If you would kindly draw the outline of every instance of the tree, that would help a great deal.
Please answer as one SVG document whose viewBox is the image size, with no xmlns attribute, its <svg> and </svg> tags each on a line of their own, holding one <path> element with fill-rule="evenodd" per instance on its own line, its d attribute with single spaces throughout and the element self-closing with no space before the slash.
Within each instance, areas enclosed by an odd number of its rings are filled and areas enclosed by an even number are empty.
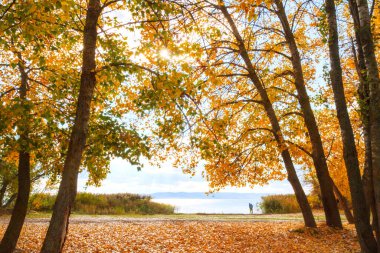
<svg viewBox="0 0 380 253">
<path fill-rule="evenodd" d="M 368 8 L 368 4 L 366 0 L 356 0 L 357 5 L 360 27 L 359 31 L 365 62 L 367 72 L 366 81 L 368 82 L 369 92 L 369 116 L 371 151 L 373 178 L 373 182 L 375 202 L 378 220 L 378 227 L 380 227 L 379 214 L 380 216 L 380 111 L 380 82 L 378 64 L 376 59 L 374 42 L 371 30 L 371 22 Z M 378 248 L 380 248 L 379 243 L 378 241 Z"/>
<path fill-rule="evenodd" d="M 112 5 L 115 9 L 122 8 L 123 3 L 118 4 L 119 1 L 107 1 L 101 4 L 100 0 L 90 0 L 85 8 L 86 12 L 83 34 L 82 71 L 81 71 L 79 91 L 76 108 L 76 113 L 72 125 L 70 139 L 65 157 L 60 185 L 51 220 L 41 252 L 61 252 L 63 248 L 69 223 L 69 216 L 75 199 L 77 187 L 77 179 L 82 163 L 89 171 L 91 176 L 90 181 L 98 185 L 108 172 L 108 162 L 111 157 L 118 156 L 127 159 L 133 164 L 139 164 L 139 156 L 144 155 L 149 157 L 149 151 L 145 143 L 147 139 L 140 137 L 140 133 L 126 128 L 124 124 L 118 123 L 118 118 L 122 117 L 122 113 L 118 112 L 119 107 L 110 105 L 119 96 L 118 92 L 121 88 L 127 72 L 135 72 L 139 67 L 128 60 L 130 53 L 125 49 L 126 44 L 114 39 L 122 35 L 113 31 L 108 35 L 102 22 L 113 22 L 113 19 L 102 15 L 102 11 Z M 96 51 L 99 46 L 106 51 L 98 57 Z M 98 33 L 98 26 L 102 30 L 103 36 Z M 103 98 L 101 91 L 105 93 Z M 104 109 L 105 104 L 108 108 Z"/>
<path fill-rule="evenodd" d="M 333 0 L 325 0 L 325 9 L 327 14 L 328 24 L 329 38 L 328 42 L 330 55 L 330 61 L 331 69 L 330 73 L 331 83 L 333 89 L 335 102 L 341 133 L 343 145 L 343 154 L 350 186 L 356 228 L 361 247 L 364 252 L 375 252 L 377 248 L 375 239 L 373 235 L 369 220 L 369 217 L 366 205 L 362 205 L 361 201 L 365 198 L 361 178 L 357 153 L 353 131 L 348 113 L 344 91 L 340 58 L 339 53 L 339 46 L 337 25 L 335 4 Z"/>
<path fill-rule="evenodd" d="M 302 110 L 302 114 L 309 134 L 312 147 L 312 152 L 311 154 L 313 159 L 316 172 L 320 186 L 323 206 L 325 211 L 326 221 L 329 226 L 338 227 L 342 228 L 339 212 L 333 191 L 333 185 L 329 179 L 330 177 L 325 156 L 321 138 L 317 124 L 310 102 L 309 96 L 307 93 L 303 73 L 302 65 L 300 56 L 295 38 L 290 26 L 282 1 L 276 0 L 275 4 L 277 8 L 276 13 L 281 22 L 285 38 L 291 54 L 291 63 L 292 61 L 294 83 L 296 87 L 298 96 L 297 96 Z"/>
<path fill-rule="evenodd" d="M 15 248 L 18 238 L 20 234 L 27 211 L 30 189 L 31 184 L 30 175 L 30 153 L 28 145 L 29 141 L 29 127 L 27 122 L 30 120 L 30 113 L 28 108 L 27 93 L 28 79 L 25 67 L 25 63 L 20 52 L 16 52 L 18 60 L 17 64 L 20 72 L 21 79 L 19 99 L 22 112 L 20 123 L 17 125 L 19 129 L 18 134 L 20 136 L 19 141 L 18 166 L 18 188 L 16 201 L 9 224 L 1 242 L 0 247 L 0 252 L 12 252 Z"/>
<path fill-rule="evenodd" d="M 10 252 L 14 250 L 26 215 L 30 190 L 32 182 L 44 175 L 41 171 L 48 171 L 47 167 L 57 165 L 56 158 L 51 152 L 55 150 L 56 144 L 49 131 L 57 125 L 47 125 L 49 112 L 53 110 L 46 104 L 51 93 L 40 92 L 45 89 L 49 90 L 44 79 L 41 74 L 46 67 L 46 59 L 54 56 L 54 50 L 57 40 L 52 40 L 52 34 L 60 33 L 59 27 L 52 25 L 52 16 L 42 11 L 54 11 L 57 5 L 48 1 L 41 1 L 31 4 L 13 2 L 7 6 L 2 18 L 3 20 L 1 28 L 2 35 L 0 42 L 2 48 L 1 59 L 2 63 L 1 88 L 1 95 L 3 110 L 1 116 L 2 121 L 1 130 L 1 144 L 3 148 L 3 154 L 2 159 L 6 159 L 9 155 L 17 151 L 19 155 L 7 161 L 10 165 L 17 164 L 18 168 L 17 174 L 18 180 L 17 184 L 16 201 L 9 224 L 0 245 L 0 252 Z M 13 199 L 15 195 L 10 195 L 7 205 Z"/>
<path fill-rule="evenodd" d="M 299 204 L 304 217 L 305 225 L 311 227 L 315 227 L 316 225 L 314 218 L 312 214 L 311 209 L 301 185 L 298 179 L 293 163 L 292 163 L 290 154 L 284 142 L 284 138 L 282 135 L 279 123 L 269 98 L 262 84 L 255 71 L 252 63 L 246 50 L 244 42 L 238 31 L 238 30 L 225 5 L 222 2 L 217 8 L 221 10 L 225 18 L 229 24 L 237 42 L 238 46 L 240 50 L 240 55 L 243 59 L 246 65 L 249 77 L 252 82 L 260 94 L 261 100 L 272 126 L 272 130 L 282 155 L 287 171 L 288 175 L 288 179 L 292 186 L 295 192 L 297 200 Z"/>
<path fill-rule="evenodd" d="M 84 30 L 83 45 L 83 60 L 80 90 L 78 101 L 77 111 L 64 166 L 62 179 L 54 208 L 52 217 L 41 252 L 61 252 L 63 247 L 66 236 L 71 207 L 74 203 L 77 185 L 77 178 L 82 157 L 85 146 L 92 99 L 96 82 L 95 72 L 96 66 L 95 59 L 95 55 L 97 36 L 97 28 L 98 20 L 102 10 L 99 0 L 91 0 L 88 4 Z"/>
<path fill-rule="evenodd" d="M 157 116 L 164 111 L 171 116 L 168 121 L 164 119 L 158 123 L 161 132 L 173 136 L 172 143 L 168 143 L 175 149 L 183 149 L 175 141 L 176 135 L 180 135 L 184 130 L 183 123 L 187 124 L 190 132 L 189 141 L 191 146 L 198 146 L 200 154 L 193 156 L 185 170 L 191 173 L 194 159 L 198 155 L 208 162 L 205 167 L 208 179 L 212 188 L 217 189 L 227 184 L 240 186 L 247 183 L 252 184 L 262 183 L 273 178 L 279 178 L 283 173 L 275 169 L 276 165 L 282 167 L 284 162 L 288 177 L 295 192 L 303 213 L 306 226 L 316 226 L 310 207 L 297 175 L 289 150 L 283 136 L 277 115 L 264 85 L 259 78 L 245 47 L 246 43 L 241 36 L 231 16 L 224 5 L 211 5 L 209 14 L 205 8 L 198 12 L 184 8 L 191 13 L 192 17 L 202 20 L 205 31 L 202 41 L 210 40 L 209 44 L 204 45 L 207 51 L 205 59 L 196 53 L 194 62 L 199 66 L 189 69 L 183 62 L 176 65 L 176 59 L 167 69 L 176 71 L 177 75 L 184 78 L 178 78 L 176 84 L 174 74 L 164 81 L 163 93 L 158 103 L 154 99 L 157 97 L 150 97 L 150 105 L 159 106 Z M 210 13 L 213 13 L 216 22 L 228 22 L 226 29 L 219 29 L 206 25 Z M 170 38 L 164 45 L 179 58 L 182 58 Z M 237 134 L 237 128 L 243 124 L 244 119 L 239 120 L 238 115 L 249 119 L 242 132 Z M 228 89 L 236 96 L 223 102 L 218 100 L 227 97 Z M 199 101 L 202 97 L 210 99 L 203 104 L 211 106 L 203 108 Z M 171 92 L 176 94 L 177 83 L 182 88 L 178 96 L 170 96 Z M 228 62 L 224 63 L 231 68 L 225 68 L 221 59 L 225 54 Z M 256 129 L 254 125 L 255 117 L 262 118 Z M 195 29 L 199 36 L 203 36 L 202 31 Z M 172 103 L 173 107 L 166 108 L 166 103 Z M 177 22 L 181 24 L 188 22 L 184 19 Z M 283 160 L 277 158 L 279 152 Z M 160 88 L 157 88 L 157 94 L 160 94 Z M 262 139 L 254 137 L 259 134 Z M 208 107 L 210 112 L 204 112 Z M 230 128 L 236 133 L 229 132 Z M 194 49 L 198 48 L 195 42 Z M 173 131 L 164 131 L 169 128 Z M 220 35 L 225 34 L 225 39 Z M 234 55 L 229 58 L 229 53 Z M 179 33 L 175 29 L 174 34 Z M 185 159 L 190 158 L 187 154 Z"/>
<path fill-rule="evenodd" d="M 365 153 L 364 170 L 362 178 L 367 205 L 367 209 L 372 212 L 373 225 L 379 239 L 379 234 L 377 220 L 377 215 L 374 195 L 373 176 L 370 129 L 370 117 L 369 110 L 370 106 L 369 87 L 367 80 L 367 73 L 361 39 L 360 32 L 360 21 L 358 8 L 356 2 L 352 0 L 349 0 L 349 6 L 350 12 L 353 22 L 353 27 L 355 38 L 356 48 L 352 40 L 352 51 L 356 70 L 359 81 L 358 93 L 360 110 L 363 128 L 363 136 L 365 144 Z"/>
<path fill-rule="evenodd" d="M 17 145 L 16 148 L 18 152 L 18 168 L 17 172 L 18 184 L 17 195 L 15 205 L 13 209 L 11 218 L 0 245 L 0 252 L 10 252 L 14 250 L 26 215 L 31 184 L 30 171 L 31 162 L 30 143 L 30 137 L 31 105 L 28 94 L 29 86 L 29 75 L 27 63 L 19 47 L 24 43 L 17 36 L 26 36 L 31 35 L 24 32 L 23 29 L 17 29 L 11 28 L 18 22 L 22 23 L 27 20 L 14 20 L 14 13 L 34 12 L 25 5 L 15 5 L 15 1 L 9 4 L 3 13 L 2 19 L 5 19 L 3 30 L 8 29 L 7 36 L 8 41 L 4 41 L 5 35 L 2 39 L 1 43 L 7 50 L 12 58 L 14 59 L 13 66 L 17 67 L 19 79 L 19 87 L 13 87 L 1 95 L 5 95 L 10 92 L 17 91 L 18 97 L 15 101 L 13 109 L 19 111 L 15 122 L 16 132 L 19 137 L 16 141 Z M 24 49 L 25 47 L 20 47 Z"/>
</svg>

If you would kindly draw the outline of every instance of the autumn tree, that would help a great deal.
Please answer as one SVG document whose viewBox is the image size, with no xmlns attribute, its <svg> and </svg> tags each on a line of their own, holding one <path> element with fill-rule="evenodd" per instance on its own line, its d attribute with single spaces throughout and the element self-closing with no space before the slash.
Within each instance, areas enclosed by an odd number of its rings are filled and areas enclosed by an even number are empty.
<svg viewBox="0 0 380 253">
<path fill-rule="evenodd" d="M 1 117 L 0 136 L 2 166 L 1 171 L 5 180 L 2 188 L 10 190 L 8 178 L 12 176 L 12 168 L 18 164 L 16 152 L 20 144 L 19 131 L 19 124 L 28 123 L 28 143 L 24 143 L 30 154 L 30 163 L 31 183 L 43 176 L 47 177 L 52 185 L 60 179 L 63 168 L 63 160 L 68 148 L 70 127 L 75 116 L 75 99 L 79 91 L 78 81 L 80 76 L 78 69 L 80 60 L 76 57 L 78 46 L 80 20 L 75 17 L 64 15 L 70 8 L 77 9 L 77 5 L 70 1 L 58 2 L 39 1 L 31 3 L 14 3 L 8 6 L 6 14 L 2 17 L 8 22 L 1 23 L 2 32 L 1 43 L 3 50 L 1 54 Z M 90 121 L 91 132 L 83 161 L 83 167 L 89 171 L 89 184 L 99 185 L 100 181 L 104 179 L 109 169 L 109 159 L 115 155 L 127 159 L 133 164 L 137 164 L 140 153 L 148 154 L 144 141 L 137 132 L 115 119 L 120 116 L 114 106 L 109 105 L 108 109 L 104 110 L 103 104 L 104 100 L 101 93 L 107 91 L 111 100 L 119 94 L 116 85 L 112 92 L 107 88 L 110 83 L 119 83 L 125 74 L 120 71 L 110 71 L 107 65 L 98 77 L 102 86 L 98 88 L 98 93 L 94 96 L 93 117 Z M 3 240 L 5 253 L 9 251 L 9 247 L 15 247 L 23 221 L 24 213 L 28 201 L 23 201 L 23 208 L 14 208 L 13 212 L 19 215 L 16 220 L 17 228 L 12 221 Z M 18 95 L 20 90 L 18 86 L 21 80 L 19 66 L 23 67 L 26 73 L 27 89 L 26 107 L 29 113 L 25 114 Z M 102 40 L 103 48 L 109 48 L 109 53 L 116 55 L 112 49 L 116 42 L 111 40 Z M 14 182 L 15 186 L 24 187 L 25 191 L 17 191 L 27 199 L 26 189 L 30 189 L 27 184 Z M 7 200 L 8 205 L 15 195 L 10 195 Z M 122 59 L 114 56 L 113 60 Z M 24 60 L 18 60 L 20 55 Z M 21 117 L 27 115 L 27 119 Z M 112 19 L 107 17 L 108 21 Z"/>
<path fill-rule="evenodd" d="M 333 186 L 331 182 L 329 174 L 321 138 L 318 127 L 311 105 L 309 96 L 306 89 L 301 59 L 297 44 L 292 28 L 289 23 L 287 14 L 282 1 L 275 1 L 275 10 L 268 9 L 271 11 L 275 12 L 282 25 L 284 36 L 290 52 L 290 56 L 286 60 L 290 60 L 292 65 L 292 69 L 289 73 L 297 90 L 297 96 L 301 109 L 303 119 L 307 128 L 308 133 L 310 137 L 310 142 L 312 146 L 311 156 L 313 160 L 321 191 L 322 201 L 325 212 L 327 224 L 331 226 L 342 227 L 339 214 L 333 191 Z M 300 13 L 304 11 L 301 4 L 293 15 L 292 25 L 299 21 L 296 18 Z"/>
<path fill-rule="evenodd" d="M 380 83 L 378 63 L 376 58 L 374 41 L 371 29 L 371 18 L 367 0 L 359 0 L 356 1 L 358 12 L 360 26 L 359 31 L 361 45 L 365 61 L 366 70 L 366 82 L 368 82 L 369 97 L 369 123 L 370 129 L 371 157 L 372 161 L 371 163 L 373 174 L 373 184 L 378 226 L 380 228 L 379 214 L 380 216 L 380 141 L 380 93 Z M 380 247 L 378 241 L 378 249 Z"/>
<path fill-rule="evenodd" d="M 171 57 L 165 61 L 170 71 L 176 71 L 178 82 L 174 86 L 170 80 L 163 80 L 165 86 L 156 90 L 158 96 L 162 88 L 166 91 L 160 98 L 160 107 L 156 108 L 159 114 L 164 111 L 172 117 L 168 120 L 159 120 L 158 125 L 164 133 L 179 137 L 184 129 L 184 124 L 188 126 L 190 145 L 197 146 L 200 150 L 200 154 L 193 154 L 191 159 L 187 154 L 185 160 L 194 161 L 194 157 L 200 156 L 208 162 L 205 167 L 207 178 L 210 182 L 210 186 L 217 189 L 226 184 L 241 186 L 248 182 L 252 185 L 265 182 L 273 178 L 282 177 L 283 173 L 273 168 L 280 165 L 284 161 L 288 177 L 296 193 L 307 226 L 315 226 L 315 222 L 305 195 L 299 180 L 275 111 L 265 87 L 258 75 L 246 48 L 246 44 L 249 38 L 243 39 L 232 17 L 224 5 L 212 4 L 205 2 L 201 13 L 192 12 L 192 16 L 205 23 L 210 23 L 210 27 L 204 25 L 204 32 L 196 28 L 190 32 L 198 32 L 199 41 L 210 41 L 205 46 L 206 54 L 194 55 L 194 67 L 189 69 L 187 65 L 188 61 L 179 59 L 187 57 L 181 55 L 173 41 L 169 40 L 165 47 L 170 49 Z M 228 22 L 226 29 L 211 28 L 212 24 L 206 20 L 212 14 L 216 16 L 212 20 L 218 24 L 220 18 Z M 243 122 L 243 118 L 239 121 L 240 116 L 248 119 L 240 134 L 236 133 L 237 129 Z M 177 95 L 167 98 L 162 96 L 173 92 L 178 88 L 182 89 Z M 190 172 L 195 163 L 190 162 L 185 170 Z M 175 39 L 178 32 L 174 30 L 169 30 Z M 175 131 L 169 132 L 165 131 L 170 123 L 174 125 L 169 128 Z M 199 50 L 199 44 L 195 41 L 193 50 Z M 200 102 L 209 95 L 209 102 Z M 173 107 L 163 107 L 167 103 L 172 103 Z M 177 22 L 182 25 L 188 21 L 182 20 Z M 171 145 L 176 149 L 182 149 L 176 144 Z M 231 89 L 231 97 L 225 96 Z M 282 161 L 276 157 L 280 152 Z M 255 117 L 260 124 L 256 126 Z M 180 65 L 176 65 L 176 61 L 176 57 Z M 224 55 L 226 60 L 231 60 L 224 63 Z M 226 101 L 219 101 L 222 97 Z M 233 96 L 236 89 L 237 95 Z M 201 107 L 208 104 L 206 108 Z M 174 109 L 178 110 L 176 114 Z"/>
<path fill-rule="evenodd" d="M 269 98 L 262 83 L 257 75 L 250 58 L 245 47 L 245 43 L 238 30 L 235 24 L 224 3 L 220 3 L 217 7 L 223 14 L 229 25 L 236 40 L 240 51 L 239 53 L 247 67 L 248 76 L 257 89 L 268 117 L 271 123 L 274 136 L 281 151 L 281 154 L 287 170 L 289 182 L 291 183 L 295 192 L 297 199 L 303 213 L 306 226 L 310 226 L 312 227 L 316 225 L 311 212 L 311 209 L 307 201 L 306 196 L 302 189 L 301 185 L 296 174 L 294 166 L 291 160 L 291 157 L 289 152 L 284 141 L 284 138 L 281 132 L 280 126 L 274 110 Z"/>
<path fill-rule="evenodd" d="M 96 69 L 95 56 L 97 36 L 97 28 L 98 20 L 102 10 L 102 7 L 99 0 L 92 0 L 88 2 L 83 36 L 83 58 L 80 90 L 78 100 L 77 111 L 64 166 L 62 179 L 54 208 L 53 213 L 49 227 L 41 252 L 61 252 L 62 250 L 66 235 L 71 207 L 74 203 L 77 185 L 77 179 L 83 153 L 85 146 L 92 99 L 96 83 L 95 70 Z"/>
<path fill-rule="evenodd" d="M 147 138 L 141 138 L 139 133 L 132 129 L 128 129 L 117 119 L 123 116 L 114 105 L 113 99 L 120 99 L 119 89 L 123 89 L 123 82 L 128 72 L 135 72 L 139 70 L 147 71 L 129 59 L 130 55 L 126 42 L 121 43 L 122 34 L 113 30 L 112 26 L 119 27 L 126 27 L 117 21 L 115 22 L 114 17 L 102 13 L 106 8 L 125 9 L 124 2 L 120 1 L 107 1 L 102 3 L 98 0 L 91 0 L 84 7 L 77 3 L 72 5 L 79 15 L 75 31 L 79 31 L 79 36 L 83 41 L 83 47 L 79 91 L 76 99 L 75 116 L 70 124 L 71 128 L 70 140 L 66 151 L 60 185 L 51 220 L 41 252 L 61 252 L 65 241 L 71 209 L 76 195 L 78 174 L 82 166 L 88 169 L 90 173 L 90 180 L 97 184 L 107 175 L 109 159 L 115 156 L 127 159 L 133 164 L 139 164 L 139 156 L 144 155 L 149 157 L 148 149 L 145 143 Z M 81 26 L 83 17 L 80 13 L 85 9 L 84 27 Z M 105 50 L 101 54 L 96 51 L 100 49 Z"/>
<path fill-rule="evenodd" d="M 359 168 L 359 164 L 353 131 L 348 112 L 346 102 L 342 77 L 342 71 L 339 52 L 339 45 L 335 5 L 334 1 L 327 0 L 325 3 L 325 10 L 327 14 L 328 31 L 329 37 L 328 42 L 330 57 L 330 64 L 331 68 L 330 75 L 332 88 L 334 93 L 334 97 L 341 133 L 343 145 L 343 152 L 351 193 L 356 228 L 361 247 L 364 252 L 373 252 L 377 251 L 376 241 L 373 235 L 369 220 L 369 214 L 367 210 L 367 205 L 362 205 L 362 201 L 365 197 Z"/>
<path fill-rule="evenodd" d="M 30 16 L 34 15 L 36 11 L 35 6 L 29 6 L 26 4 L 16 4 L 14 0 L 6 8 L 2 17 L 4 20 L 1 29 L 4 35 L 1 40 L 1 44 L 5 50 L 6 54 L 2 55 L 2 60 L 7 61 L 3 64 L 4 68 L 11 67 L 10 72 L 19 77 L 14 80 L 16 84 L 5 82 L 8 89 L 3 91 L 2 100 L 6 96 L 13 96 L 11 104 L 12 110 L 17 113 L 13 117 L 3 116 L 5 126 L 2 130 L 11 130 L 7 123 L 11 123 L 16 129 L 14 139 L 15 148 L 18 152 L 18 169 L 17 174 L 18 182 L 17 197 L 9 224 L 0 245 L 0 252 L 10 252 L 14 250 L 26 215 L 31 184 L 31 166 L 33 153 L 31 155 L 32 145 L 31 136 L 33 124 L 32 118 L 33 104 L 29 92 L 33 73 L 29 63 L 25 58 L 32 57 L 27 60 L 31 60 L 36 57 L 27 45 L 34 33 L 35 26 L 27 26 L 27 30 L 25 24 L 30 21 Z M 34 45 L 38 47 L 43 38 L 39 38 Z M 24 13 L 28 13 L 29 18 L 23 18 Z M 29 55 L 23 52 L 29 50 Z M 3 112 L 7 113 L 7 109 Z M 45 7 L 49 8 L 49 5 Z"/>
</svg>

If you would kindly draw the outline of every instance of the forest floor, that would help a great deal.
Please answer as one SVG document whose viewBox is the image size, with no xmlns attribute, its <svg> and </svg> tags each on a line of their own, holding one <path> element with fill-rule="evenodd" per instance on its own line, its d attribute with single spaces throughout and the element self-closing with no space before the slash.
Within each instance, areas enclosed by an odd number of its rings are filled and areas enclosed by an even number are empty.
<svg viewBox="0 0 380 253">
<path fill-rule="evenodd" d="M 109 216 L 75 215 L 71 218 L 68 236 L 63 253 L 73 252 L 77 253 L 104 252 L 110 253 L 123 252 L 158 252 L 208 252 L 212 253 L 267 252 L 330 252 L 360 252 L 355 233 L 354 226 L 344 223 L 344 230 L 338 230 L 327 227 L 320 221 L 317 229 L 307 229 L 303 227 L 300 214 L 272 215 L 223 215 L 178 214 L 174 215 L 151 215 L 147 216 L 137 215 Z M 21 237 L 17 246 L 19 252 L 39 252 L 48 224 L 49 219 L 48 214 L 30 214 L 22 231 Z M 4 215 L 0 219 L 0 236 L 4 233 L 9 217 Z M 317 220 L 322 220 L 320 216 L 316 214 Z"/>
</svg>

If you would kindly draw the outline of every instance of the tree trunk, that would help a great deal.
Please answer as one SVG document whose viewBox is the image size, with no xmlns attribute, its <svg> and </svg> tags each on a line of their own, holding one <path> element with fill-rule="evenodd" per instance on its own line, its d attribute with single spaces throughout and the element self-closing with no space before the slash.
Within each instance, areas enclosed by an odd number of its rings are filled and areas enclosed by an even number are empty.
<svg viewBox="0 0 380 253">
<path fill-rule="evenodd" d="M 11 204 L 16 198 L 17 197 L 17 193 L 13 193 L 15 194 L 12 194 L 3 206 L 3 208 L 8 208 Z"/>
<path fill-rule="evenodd" d="M 342 77 L 342 72 L 340 60 L 338 34 L 336 16 L 336 12 L 334 0 L 325 0 L 325 6 L 328 19 L 329 37 L 328 41 L 330 56 L 330 61 L 331 69 L 330 73 L 331 81 L 337 113 L 338 120 L 340 125 L 343 147 L 343 152 L 350 188 L 355 221 L 355 225 L 362 251 L 365 252 L 376 252 L 377 248 L 376 241 L 373 235 L 368 213 L 367 206 L 362 204 L 362 202 L 365 198 L 361 178 L 357 153 L 354 136 L 347 108 Z"/>
<path fill-rule="evenodd" d="M 9 183 L 8 182 L 6 179 L 4 179 L 2 185 L 1 189 L 0 190 L 0 208 L 4 206 L 4 199 L 7 188 Z"/>
<path fill-rule="evenodd" d="M 312 157 L 314 164 L 321 191 L 322 201 L 326 219 L 327 226 L 342 228 L 342 225 L 338 207 L 335 198 L 333 188 L 329 179 L 330 177 L 321 138 L 315 117 L 311 107 L 310 100 L 305 85 L 302 67 L 301 60 L 293 32 L 291 30 L 285 10 L 281 0 L 274 0 L 277 7 L 276 15 L 277 14 L 281 22 L 287 43 L 291 53 L 291 59 L 296 87 L 298 95 L 297 97 L 302 111 L 305 124 L 307 128 L 312 146 Z"/>
<path fill-rule="evenodd" d="M 304 218 L 305 226 L 310 227 L 316 227 L 316 223 L 306 196 L 298 177 L 288 149 L 285 144 L 277 116 L 276 115 L 271 102 L 265 89 L 257 75 L 246 49 L 242 38 L 235 24 L 227 10 L 227 8 L 223 5 L 217 6 L 222 12 L 224 16 L 227 20 L 239 45 L 240 54 L 246 65 L 249 77 L 260 94 L 263 106 L 270 121 L 272 126 L 272 131 L 282 156 L 288 175 L 288 179 L 294 190 L 296 197 Z"/>
<path fill-rule="evenodd" d="M 341 193 L 339 189 L 333 181 L 332 179 L 331 179 L 334 191 L 335 194 L 338 199 L 341 206 L 344 211 L 345 215 L 346 218 L 349 224 L 354 224 L 355 222 L 354 218 L 351 212 L 349 207 L 348 202 L 345 196 Z"/>
<path fill-rule="evenodd" d="M 97 34 L 97 23 L 102 9 L 100 5 L 100 0 L 89 0 L 84 30 L 84 40 L 82 70 L 79 96 L 78 99 L 76 115 L 71 136 L 67 155 L 65 160 L 63 174 L 49 227 L 43 245 L 41 252 L 46 253 L 53 253 L 62 252 L 67 232 L 70 213 L 76 196 L 77 186 L 77 179 L 83 153 L 85 146 L 88 129 L 88 124 L 90 115 L 91 103 L 96 83 L 95 70 L 96 66 L 95 57 Z"/>
<path fill-rule="evenodd" d="M 0 247 L 0 253 L 8 253 L 13 252 L 15 248 L 23 225 L 27 211 L 30 189 L 30 156 L 28 152 L 19 152 L 18 179 L 18 192 L 16 202 L 12 212 L 11 218 L 9 224 L 1 242 Z"/>
<path fill-rule="evenodd" d="M 359 78 L 359 85 L 358 89 L 359 103 L 363 132 L 363 137 L 365 145 L 365 160 L 362 180 L 368 211 L 371 211 L 372 215 L 372 225 L 376 233 L 377 241 L 380 241 L 380 236 L 378 224 L 374 193 L 373 180 L 372 155 L 371 148 L 370 126 L 369 107 L 370 109 L 369 87 L 367 79 L 367 72 L 360 34 L 360 21 L 358 8 L 355 0 L 349 0 L 350 11 L 354 25 L 355 40 L 356 38 L 357 54 L 353 41 L 352 44 L 352 50 L 357 73 Z"/>
<path fill-rule="evenodd" d="M 376 60 L 375 50 L 373 38 L 371 31 L 371 24 L 367 0 L 356 0 L 359 14 L 360 24 L 360 28 L 359 30 L 362 47 L 364 54 L 365 63 L 367 71 L 367 80 L 369 88 L 369 93 L 370 107 L 369 111 L 370 123 L 370 137 L 371 147 L 372 165 L 373 181 L 374 193 L 377 216 L 377 227 L 380 227 L 380 154 L 380 81 L 377 61 Z M 380 253 L 380 242 L 378 242 L 379 246 L 377 247 Z"/>
<path fill-rule="evenodd" d="M 27 125 L 29 110 L 24 107 L 23 109 L 24 111 L 21 117 L 21 125 L 19 125 L 20 136 L 19 141 L 20 145 L 18 169 L 18 189 L 16 202 L 12 212 L 11 218 L 0 245 L 0 253 L 6 253 L 13 252 L 16 246 L 27 212 L 31 181 L 30 180 L 30 156 L 27 145 L 28 141 L 28 127 Z M 25 103 L 27 92 L 27 75 L 24 68 L 24 64 L 22 61 L 21 54 L 17 53 L 19 60 L 18 64 L 21 76 L 20 97 L 21 105 L 25 107 Z"/>
</svg>

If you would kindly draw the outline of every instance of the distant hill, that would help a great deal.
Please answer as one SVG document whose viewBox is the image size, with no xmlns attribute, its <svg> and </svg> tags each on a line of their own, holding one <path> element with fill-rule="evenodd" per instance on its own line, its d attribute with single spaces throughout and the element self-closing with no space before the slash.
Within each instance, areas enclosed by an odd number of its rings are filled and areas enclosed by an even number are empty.
<svg viewBox="0 0 380 253">
<path fill-rule="evenodd" d="M 254 193 L 239 193 L 219 192 L 207 195 L 205 193 L 201 192 L 156 192 L 158 193 L 149 194 L 155 199 L 256 199 L 270 194 Z"/>
</svg>

